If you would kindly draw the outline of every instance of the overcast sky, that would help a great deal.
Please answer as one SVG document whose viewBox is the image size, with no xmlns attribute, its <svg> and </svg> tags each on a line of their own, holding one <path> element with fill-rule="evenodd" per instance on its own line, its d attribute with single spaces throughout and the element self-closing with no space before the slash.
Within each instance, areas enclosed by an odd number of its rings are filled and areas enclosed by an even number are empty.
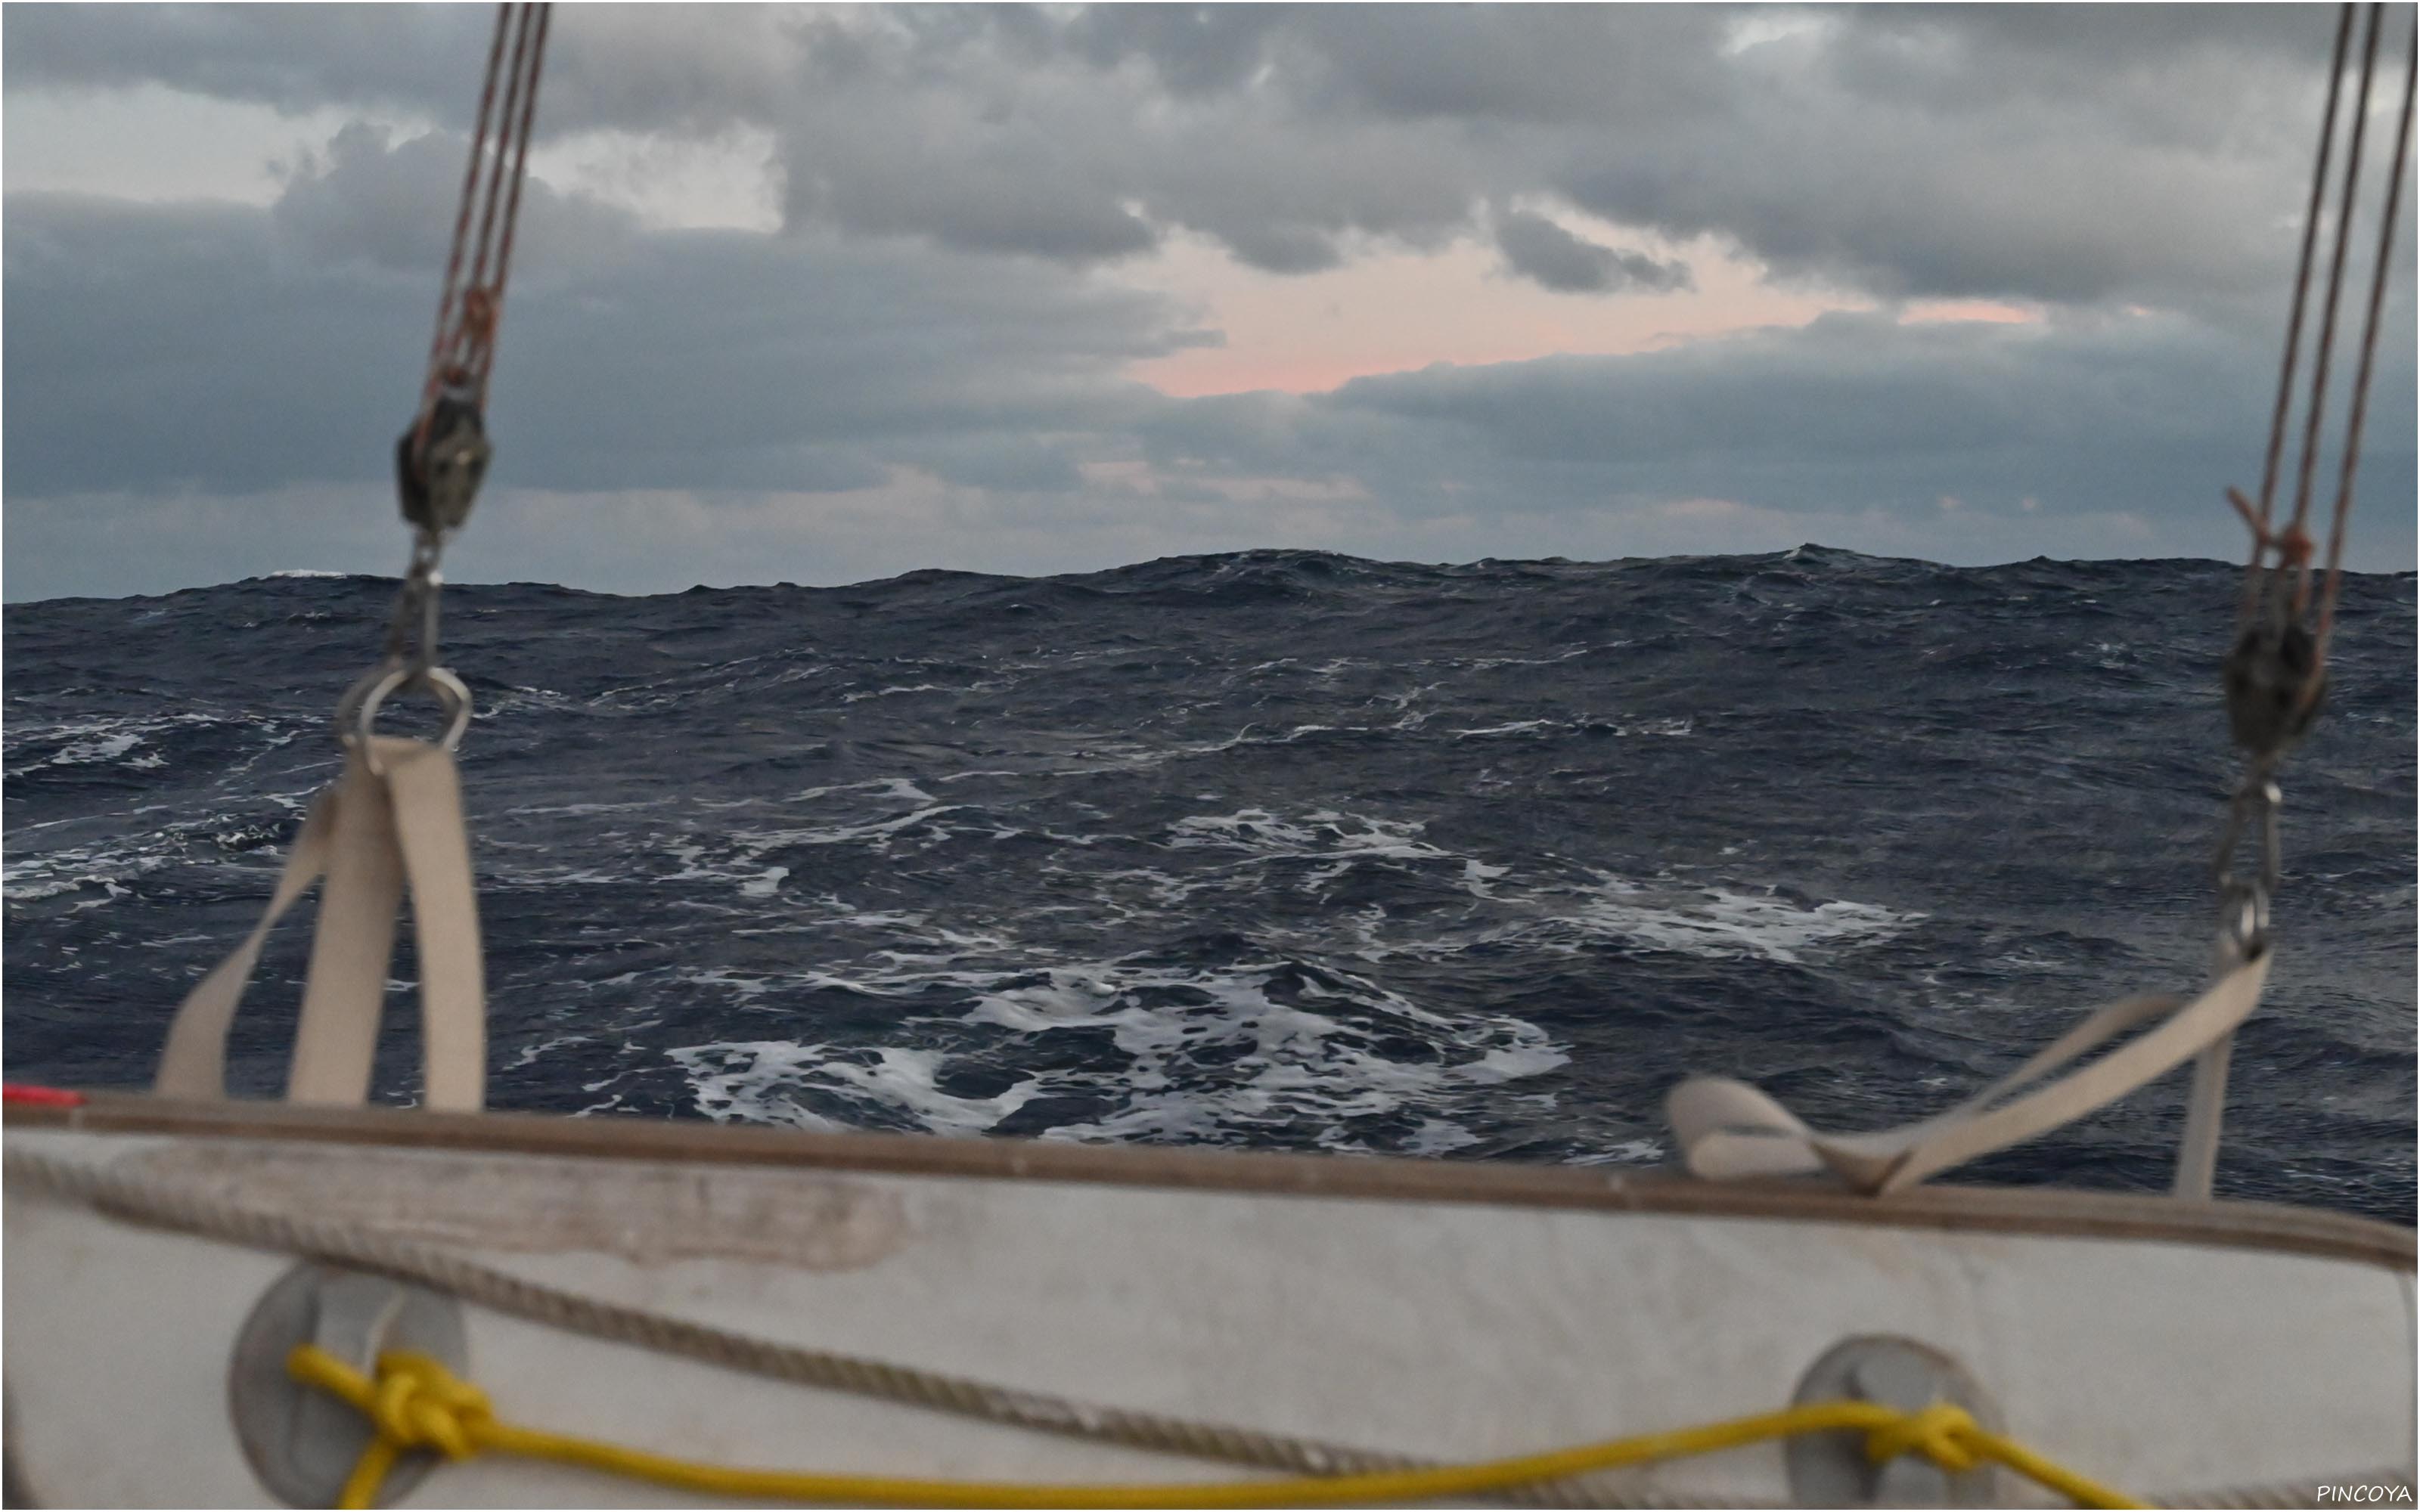
<svg viewBox="0 0 2420 1512">
<path fill-rule="evenodd" d="M 2257 487 L 2335 8 L 900 8 L 564 7 L 557 10 L 489 417 L 497 461 L 448 575 L 645 592 L 754 581 L 844 582 L 931 566 L 1026 573 L 1091 569 L 1170 554 L 1284 545 L 1419 561 L 1776 550 L 1803 541 L 1945 561 L 2243 554 L 2223 487 Z M 296 567 L 395 573 L 407 556 L 388 467 L 419 383 L 492 14 L 489 7 L 16 7 L 5 25 L 5 591 L 9 599 L 155 592 Z M 2414 565 L 2414 343 L 2409 194 L 2350 556 L 2371 570 Z M 2391 10 L 2369 143 L 2382 167 L 2412 8 Z"/>
</svg>

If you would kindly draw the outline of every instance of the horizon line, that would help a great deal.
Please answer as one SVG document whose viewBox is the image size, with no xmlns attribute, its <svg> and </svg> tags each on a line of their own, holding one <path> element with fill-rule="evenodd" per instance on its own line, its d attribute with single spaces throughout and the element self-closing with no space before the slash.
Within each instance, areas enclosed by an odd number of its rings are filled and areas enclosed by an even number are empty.
<svg viewBox="0 0 2420 1512">
<path fill-rule="evenodd" d="M 939 566 L 911 568 L 886 576 L 832 583 L 802 583 L 793 580 L 718 583 L 697 582 L 686 588 L 645 592 L 623 592 L 533 579 L 470 580 L 448 578 L 446 587 L 461 590 L 529 587 L 597 596 L 637 600 L 678 596 L 695 593 L 783 589 L 824 593 L 873 587 L 919 577 L 942 576 L 1033 582 L 1109 576 L 1166 563 L 1211 562 L 1258 556 L 1325 558 L 1385 567 L 1431 569 L 1530 565 L 1608 566 L 1629 563 L 1790 560 L 1809 551 L 1880 563 L 1908 563 L 1947 572 L 1988 571 L 2040 563 L 2055 565 L 2113 565 L 2147 563 L 2193 564 L 2242 572 L 2245 563 L 2201 556 L 2170 556 L 2056 558 L 2043 554 L 1962 565 L 1921 557 L 1882 555 L 1809 541 L 1774 551 L 1577 558 L 1558 555 L 1539 557 L 1491 557 L 1438 562 L 1373 558 L 1321 548 L 1259 547 L 1215 552 L 1176 553 L 1100 568 L 1055 573 L 1009 573 Z M 66 594 L 26 598 L 0 597 L 0 608 L 28 608 L 54 604 L 160 599 L 278 580 L 342 579 L 400 584 L 402 575 L 298 567 L 150 593 Z M 2343 576 L 2385 579 L 2420 577 L 2420 568 L 2368 570 L 2345 567 Z"/>
</svg>

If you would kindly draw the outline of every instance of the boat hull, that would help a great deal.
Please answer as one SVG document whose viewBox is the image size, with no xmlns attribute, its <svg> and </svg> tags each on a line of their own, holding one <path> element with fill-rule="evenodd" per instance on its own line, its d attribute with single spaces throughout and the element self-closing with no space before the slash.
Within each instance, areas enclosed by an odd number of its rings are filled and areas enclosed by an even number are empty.
<svg viewBox="0 0 2420 1512">
<path fill-rule="evenodd" d="M 129 1097 L 73 1110 L 10 1110 L 8 1151 L 250 1212 L 288 1213 L 577 1294 L 757 1337 L 1076 1399 L 1429 1460 L 1502 1457 L 1785 1408 L 1820 1358 L 1853 1338 L 1905 1339 L 1956 1362 L 2009 1436 L 2084 1473 L 2147 1499 L 2412 1480 L 2415 1401 L 2412 1235 L 2382 1224 L 2254 1205 L 1943 1188 L 1881 1200 L 1784 1183 L 1718 1187 L 1667 1175 L 777 1133 L 703 1126 L 161 1103 Z M 245 1320 L 297 1257 L 103 1212 L 12 1172 L 6 1214 L 6 1351 L 11 1473 L 36 1501 L 106 1505 L 243 1505 L 271 1501 L 230 1414 L 230 1367 Z M 1235 1478 L 1239 1469 L 736 1372 L 473 1305 L 461 1309 L 467 1371 L 511 1421 L 694 1458 L 772 1468 L 1035 1481 Z M 409 1493 L 411 1504 L 667 1505 L 677 1494 L 564 1468 L 492 1456 L 439 1468 Z M 1770 1443 L 1601 1475 L 1591 1496 L 1613 1503 L 1788 1504 L 1795 1494 L 1784 1449 Z M 2055 1500 L 2003 1471 L 1991 1494 L 2014 1504 Z"/>
</svg>

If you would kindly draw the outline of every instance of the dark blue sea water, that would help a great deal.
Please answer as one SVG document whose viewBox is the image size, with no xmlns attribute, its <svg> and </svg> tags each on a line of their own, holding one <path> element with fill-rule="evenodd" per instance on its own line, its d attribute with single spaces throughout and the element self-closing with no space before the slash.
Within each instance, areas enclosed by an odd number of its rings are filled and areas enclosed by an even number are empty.
<svg viewBox="0 0 2420 1512">
<path fill-rule="evenodd" d="M 1806 548 L 1780 556 L 1431 567 L 1270 550 L 1038 579 L 931 572 L 843 589 L 752 588 L 632 599 L 534 585 L 450 589 L 447 652 L 481 705 L 461 754 L 489 932 L 495 1103 L 572 1113 L 1567 1163 L 1652 1163 L 1667 1157 L 1661 1094 L 1694 1069 L 1752 1077 L 1821 1127 L 1874 1127 L 1952 1102 L 2108 996 L 2196 983 L 2213 928 L 2208 854 L 2234 767 L 2215 687 L 2238 574 L 2192 561 L 1949 567 Z M 326 715 L 379 645 L 391 580 L 287 576 L 150 598 L 10 605 L 6 612 L 6 1069 L 12 1079 L 140 1085 L 178 997 L 256 918 L 299 812 L 337 764 Z M 2287 770 L 2287 868 L 2272 995 L 2239 1043 L 2224 1190 L 2411 1220 L 2414 1197 L 2414 579 L 2350 579 L 2331 707 Z M 1975 1178 L 2159 1187 L 2180 1122 L 2180 1073 L 2096 1119 L 1970 1170 Z M 240 1093 L 277 1090 L 307 933 L 290 923 L 272 945 L 232 1044 Z M 388 1095 L 414 1091 L 412 1021 L 396 1012 L 381 1056 Z"/>
</svg>

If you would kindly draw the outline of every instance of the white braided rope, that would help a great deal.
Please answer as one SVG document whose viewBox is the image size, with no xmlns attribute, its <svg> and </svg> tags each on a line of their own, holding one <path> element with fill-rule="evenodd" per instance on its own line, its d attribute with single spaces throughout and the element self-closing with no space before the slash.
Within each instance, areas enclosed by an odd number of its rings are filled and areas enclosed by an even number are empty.
<svg viewBox="0 0 2420 1512">
<path fill-rule="evenodd" d="M 357 1268 L 429 1287 L 480 1307 L 571 1332 L 802 1385 L 842 1391 L 1038 1431 L 1303 1475 L 1425 1468 L 1436 1462 L 1254 1429 L 1104 1406 L 830 1350 L 783 1344 L 562 1290 L 365 1227 L 226 1203 L 101 1165 L 14 1149 L 0 1152 L 8 1180 L 119 1219 L 226 1242 Z M 1684 1508 L 1747 1505 L 1735 1498 L 1706 1502 L 1621 1483 L 1624 1476 L 1591 1476 L 1504 1489 L 1497 1498 L 1518 1504 L 1551 1507 Z M 2227 1509 L 2313 1506 L 2321 1484 L 2404 1489 L 2403 1504 L 2410 1504 L 2411 1481 L 2402 1473 L 2382 1472 L 2171 1496 L 2166 1505 Z"/>
<path fill-rule="evenodd" d="M 120 1219 L 236 1244 L 356 1268 L 432 1288 L 481 1307 L 570 1332 L 802 1385 L 842 1391 L 1029 1429 L 1302 1475 L 1324 1475 L 1433 1467 L 1437 1461 L 1359 1449 L 1249 1428 L 1094 1404 L 836 1351 L 782 1344 L 552 1288 L 365 1227 L 224 1202 L 103 1166 L 12 1149 L 4 1153 L 6 1180 Z M 1734 1499 L 1708 1502 L 1621 1486 L 1619 1476 L 1594 1476 L 1507 1489 L 1498 1499 L 1533 1506 L 1671 1508 L 1742 1504 Z"/>
</svg>

